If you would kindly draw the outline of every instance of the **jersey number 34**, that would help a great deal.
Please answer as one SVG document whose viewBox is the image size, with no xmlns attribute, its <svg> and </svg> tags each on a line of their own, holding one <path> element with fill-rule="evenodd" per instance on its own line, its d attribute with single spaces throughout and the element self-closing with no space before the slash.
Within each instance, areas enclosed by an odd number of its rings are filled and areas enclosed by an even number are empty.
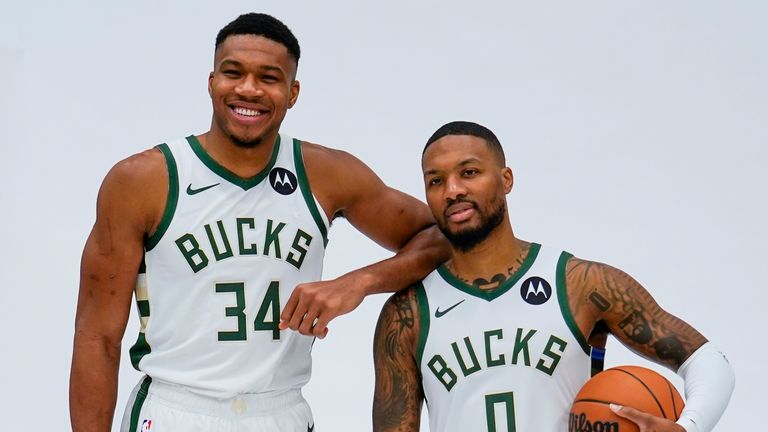
<svg viewBox="0 0 768 432">
<path fill-rule="evenodd" d="M 233 317 L 237 319 L 237 330 L 227 331 L 218 331 L 218 341 L 243 341 L 247 340 L 247 331 L 245 309 L 245 284 L 241 282 L 231 282 L 227 283 L 217 283 L 215 286 L 216 293 L 235 293 L 236 305 L 224 308 L 226 317 Z M 279 281 L 272 281 L 267 288 L 265 296 L 259 308 L 254 321 L 254 331 L 272 331 L 272 340 L 280 340 L 279 319 L 280 308 L 279 289 Z M 271 320 L 266 322 L 268 313 Z"/>
</svg>

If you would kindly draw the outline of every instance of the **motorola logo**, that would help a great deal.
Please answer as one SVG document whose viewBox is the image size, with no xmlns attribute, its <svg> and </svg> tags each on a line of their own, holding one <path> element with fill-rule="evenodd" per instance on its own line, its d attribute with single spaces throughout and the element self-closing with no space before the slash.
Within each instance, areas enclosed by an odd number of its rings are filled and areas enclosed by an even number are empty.
<svg viewBox="0 0 768 432">
<path fill-rule="evenodd" d="M 298 184 L 297 178 L 295 174 L 284 168 L 276 167 L 271 170 L 269 177 L 270 184 L 275 191 L 283 195 L 289 195 L 296 191 Z"/>
<path fill-rule="evenodd" d="M 552 289 L 550 284 L 544 279 L 536 276 L 526 279 L 522 284 L 520 293 L 523 300 L 532 305 L 540 305 L 548 301 L 552 295 Z"/>
</svg>

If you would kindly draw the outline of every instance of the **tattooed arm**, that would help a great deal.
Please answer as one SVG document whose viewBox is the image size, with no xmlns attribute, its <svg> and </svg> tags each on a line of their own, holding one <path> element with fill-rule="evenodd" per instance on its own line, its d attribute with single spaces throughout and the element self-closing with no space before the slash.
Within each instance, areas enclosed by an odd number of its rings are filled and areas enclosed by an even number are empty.
<svg viewBox="0 0 768 432">
<path fill-rule="evenodd" d="M 374 338 L 375 388 L 373 407 L 373 432 L 417 432 L 419 428 L 422 403 L 424 397 L 419 372 L 415 360 L 416 345 L 419 331 L 418 312 L 414 288 L 412 287 L 394 294 L 385 304 L 380 314 Z"/>
<path fill-rule="evenodd" d="M 662 309 L 645 289 L 631 277 L 622 271 L 606 264 L 571 258 L 567 266 L 566 281 L 571 309 L 583 334 L 588 335 L 597 321 L 602 320 L 606 323 L 611 333 L 629 348 L 644 357 L 664 365 L 676 371 L 690 355 L 707 341 L 699 332 L 685 322 Z"/>
</svg>

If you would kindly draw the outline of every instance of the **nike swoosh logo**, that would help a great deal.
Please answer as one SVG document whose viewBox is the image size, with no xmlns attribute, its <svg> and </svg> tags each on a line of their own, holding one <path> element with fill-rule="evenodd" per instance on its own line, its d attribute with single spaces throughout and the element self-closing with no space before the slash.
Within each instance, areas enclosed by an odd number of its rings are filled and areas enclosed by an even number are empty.
<svg viewBox="0 0 768 432">
<path fill-rule="evenodd" d="M 188 195 L 194 195 L 219 185 L 221 183 L 218 183 L 207 186 L 201 188 L 195 189 L 192 188 L 192 184 L 190 183 L 187 188 L 186 191 Z"/>
<path fill-rule="evenodd" d="M 456 307 L 462 303 L 467 299 L 464 299 L 441 312 L 439 307 L 438 307 L 434 314 L 436 318 L 439 318 L 446 314 Z"/>
</svg>

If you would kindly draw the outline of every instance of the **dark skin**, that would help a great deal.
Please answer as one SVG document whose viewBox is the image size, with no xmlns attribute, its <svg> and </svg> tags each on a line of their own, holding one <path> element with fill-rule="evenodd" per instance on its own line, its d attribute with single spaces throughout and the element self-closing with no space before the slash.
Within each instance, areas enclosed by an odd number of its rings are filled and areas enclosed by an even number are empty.
<svg viewBox="0 0 768 432">
<path fill-rule="evenodd" d="M 570 310 L 582 334 L 589 337 L 599 320 L 604 322 L 608 329 L 621 343 L 640 355 L 676 371 L 693 352 L 706 342 L 705 338 L 688 324 L 662 309 L 644 287 L 624 272 L 608 265 L 572 257 L 566 265 L 566 286 Z M 443 228 L 456 231 L 478 225 L 483 210 L 491 208 L 512 189 L 512 173 L 482 139 L 469 136 L 446 136 L 434 142 L 426 151 L 422 162 L 428 203 L 435 217 Z M 374 342 L 376 381 L 373 410 L 373 428 L 375 432 L 418 431 L 421 407 L 424 396 L 420 375 L 415 359 L 419 330 L 419 315 L 414 288 L 391 297 L 383 307 L 377 326 Z M 514 236 L 507 212 L 504 221 L 471 250 L 454 249 L 446 267 L 457 277 L 480 288 L 492 290 L 518 270 L 531 244 Z M 618 413 L 637 423 L 642 432 L 683 431 L 682 427 L 666 419 L 652 416 L 624 406 Z M 469 208 L 460 202 L 473 202 L 476 208 Z"/>
<path fill-rule="evenodd" d="M 150 149 L 119 162 L 108 173 L 99 191 L 96 221 L 83 251 L 70 382 L 70 414 L 73 432 L 96 431 L 105 432 L 111 429 L 117 395 L 117 382 L 121 343 L 131 308 L 131 301 L 144 248 L 144 239 L 156 231 L 163 215 L 168 193 L 168 173 L 163 155 L 156 149 Z M 414 198 L 387 186 L 362 162 L 350 154 L 304 141 L 302 151 L 312 190 L 329 220 L 341 216 L 378 244 L 398 253 L 391 258 L 351 272 L 333 280 L 299 284 L 283 307 L 281 327 L 320 337 L 326 336 L 328 322 L 358 306 L 366 295 L 405 287 L 424 276 L 447 257 L 448 248 L 427 207 Z M 197 137 L 208 154 L 234 174 L 246 179 L 255 176 L 266 166 L 285 113 L 297 102 L 300 86 L 296 78 L 296 63 L 283 45 L 259 36 L 237 35 L 228 38 L 217 48 L 208 85 L 214 111 L 210 130 Z"/>
</svg>

